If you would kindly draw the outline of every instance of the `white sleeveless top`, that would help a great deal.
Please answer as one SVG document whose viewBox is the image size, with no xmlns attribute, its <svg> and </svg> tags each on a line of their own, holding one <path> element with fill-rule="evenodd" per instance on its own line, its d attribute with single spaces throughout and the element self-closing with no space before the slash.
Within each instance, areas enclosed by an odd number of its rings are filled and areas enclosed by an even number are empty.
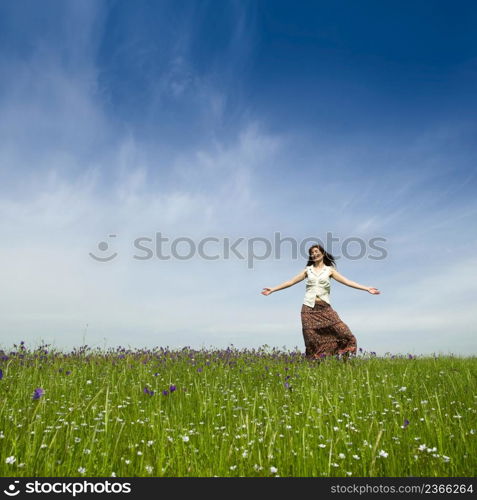
<svg viewBox="0 0 477 500">
<path fill-rule="evenodd" d="M 316 297 L 330 304 L 330 301 L 331 277 L 332 268 L 326 265 L 322 268 L 317 270 L 312 266 L 307 266 L 305 270 L 307 275 L 306 286 L 306 290 L 304 300 L 304 304 L 310 307 L 314 307 Z"/>
</svg>

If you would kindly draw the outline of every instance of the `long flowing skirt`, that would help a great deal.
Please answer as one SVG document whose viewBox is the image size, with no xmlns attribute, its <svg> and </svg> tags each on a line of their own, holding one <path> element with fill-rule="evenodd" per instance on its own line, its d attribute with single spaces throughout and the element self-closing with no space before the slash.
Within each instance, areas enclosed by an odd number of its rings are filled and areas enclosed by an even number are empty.
<svg viewBox="0 0 477 500">
<path fill-rule="evenodd" d="M 321 301 L 316 301 L 313 308 L 303 304 L 301 311 L 302 330 L 306 349 L 306 357 L 311 359 L 322 358 L 328 355 L 356 353 L 357 345 L 356 339 L 348 327 L 340 318 L 334 309 L 327 302 Z"/>
</svg>

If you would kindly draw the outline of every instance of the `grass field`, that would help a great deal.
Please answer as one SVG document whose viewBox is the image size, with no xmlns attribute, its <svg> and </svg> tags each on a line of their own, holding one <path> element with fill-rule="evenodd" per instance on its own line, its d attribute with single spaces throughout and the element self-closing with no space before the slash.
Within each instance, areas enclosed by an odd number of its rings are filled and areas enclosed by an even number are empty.
<svg viewBox="0 0 477 500">
<path fill-rule="evenodd" d="M 332 357 L 319 362 L 306 360 L 300 352 L 272 349 L 240 350 L 230 347 L 226 350 L 117 349 L 108 351 L 84 347 L 65 354 L 43 345 L 30 351 L 22 343 L 10 351 L 0 352 L 0 476 L 93 477 L 172 476 L 176 477 L 245 476 L 281 477 L 324 476 L 462 476 L 473 477 L 477 468 L 477 358 L 445 356 L 422 357 L 361 354 L 347 362 Z"/>
</svg>

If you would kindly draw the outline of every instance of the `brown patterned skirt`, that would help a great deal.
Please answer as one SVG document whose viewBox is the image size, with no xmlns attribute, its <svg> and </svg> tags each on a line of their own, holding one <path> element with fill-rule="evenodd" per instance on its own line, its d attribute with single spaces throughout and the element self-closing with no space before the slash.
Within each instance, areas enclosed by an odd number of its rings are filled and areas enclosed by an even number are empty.
<svg viewBox="0 0 477 500">
<path fill-rule="evenodd" d="M 321 301 L 316 301 L 313 308 L 303 304 L 301 311 L 302 330 L 306 349 L 306 357 L 311 359 L 322 358 L 328 355 L 345 354 L 356 353 L 357 345 L 356 339 L 348 327 L 340 318 L 328 302 Z"/>
</svg>

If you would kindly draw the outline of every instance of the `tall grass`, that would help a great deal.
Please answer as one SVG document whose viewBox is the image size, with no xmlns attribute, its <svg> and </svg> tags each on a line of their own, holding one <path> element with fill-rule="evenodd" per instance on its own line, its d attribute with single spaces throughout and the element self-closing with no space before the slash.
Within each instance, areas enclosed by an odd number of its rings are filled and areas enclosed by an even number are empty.
<svg viewBox="0 0 477 500">
<path fill-rule="evenodd" d="M 0 470 L 2 476 L 173 476 L 177 477 L 200 476 L 474 476 L 477 469 L 477 359 L 448 356 L 422 357 L 375 356 L 366 353 L 346 362 L 331 357 L 320 362 L 307 360 L 298 352 L 285 352 L 264 347 L 257 350 L 170 350 L 166 348 L 105 350 L 81 348 L 66 354 L 43 346 L 31 351 L 22 344 L 12 352 L 0 354 Z"/>
</svg>

